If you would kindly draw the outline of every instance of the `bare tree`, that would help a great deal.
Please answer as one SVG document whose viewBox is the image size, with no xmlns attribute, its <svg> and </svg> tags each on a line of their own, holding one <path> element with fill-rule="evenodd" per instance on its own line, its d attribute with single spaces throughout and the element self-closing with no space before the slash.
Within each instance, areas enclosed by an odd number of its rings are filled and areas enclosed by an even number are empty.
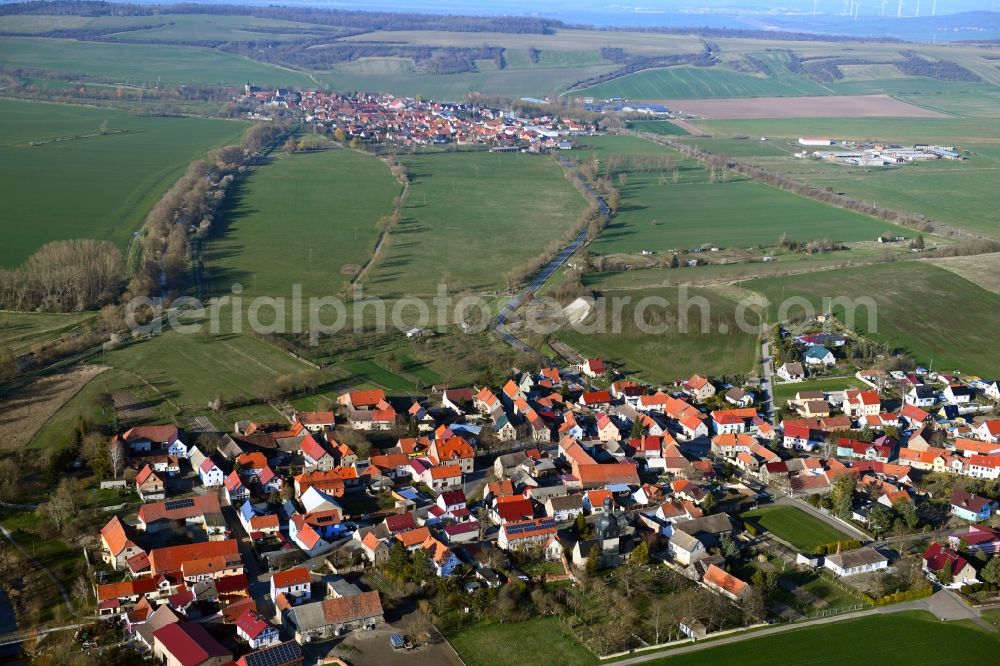
<svg viewBox="0 0 1000 666">
<path fill-rule="evenodd" d="M 120 438 L 115 437 L 108 443 L 108 462 L 110 470 L 116 480 L 124 469 L 126 459 L 126 455 L 124 445 Z"/>
</svg>

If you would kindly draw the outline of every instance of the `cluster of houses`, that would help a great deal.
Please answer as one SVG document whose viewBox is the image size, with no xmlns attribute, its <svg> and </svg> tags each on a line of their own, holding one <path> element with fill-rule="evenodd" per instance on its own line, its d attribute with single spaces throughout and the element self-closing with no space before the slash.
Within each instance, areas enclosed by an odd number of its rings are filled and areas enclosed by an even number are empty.
<svg viewBox="0 0 1000 666">
<path fill-rule="evenodd" d="M 363 141 L 408 146 L 455 145 L 485 145 L 497 150 L 528 150 L 533 152 L 572 148 L 569 137 L 595 133 L 597 127 L 571 118 L 544 114 L 525 118 L 475 104 L 426 101 L 383 94 L 363 93 L 350 95 L 314 90 L 260 89 L 247 84 L 243 94 L 237 101 L 252 108 L 248 113 L 252 118 L 266 118 L 278 108 L 300 115 L 306 123 L 334 132 L 341 129 L 347 139 L 356 137 Z"/>
<path fill-rule="evenodd" d="M 334 555 L 347 553 L 352 566 L 380 566 L 398 549 L 425 559 L 436 577 L 462 576 L 468 589 L 505 584 L 483 551 L 521 552 L 551 562 L 568 576 L 585 566 L 614 567 L 628 560 L 643 541 L 684 575 L 735 601 L 746 597 L 750 585 L 726 572 L 719 545 L 740 532 L 740 523 L 719 509 L 719 499 L 733 491 L 756 502 L 766 485 L 797 496 L 828 493 L 841 475 L 855 478 L 858 490 L 853 518 L 864 525 L 874 506 L 918 501 L 920 474 L 935 471 L 989 479 L 1000 479 L 1000 420 L 945 428 L 916 400 L 950 401 L 989 387 L 955 382 L 915 383 L 900 410 L 885 409 L 875 371 L 859 374 L 871 389 L 795 396 L 800 415 L 774 425 L 757 411 L 755 389 L 719 383 L 698 374 L 659 390 L 614 376 L 600 359 L 588 359 L 574 367 L 514 373 L 503 386 L 446 389 L 427 399 L 397 398 L 377 389 L 346 392 L 337 399 L 336 412 L 299 412 L 283 425 L 238 422 L 213 452 L 187 445 L 174 426 L 137 426 L 117 436 L 135 472 L 135 489 L 143 501 L 134 522 L 115 517 L 100 531 L 103 557 L 114 573 L 96 588 L 101 617 L 122 617 L 129 634 L 155 655 L 170 656 L 178 646 L 197 642 L 209 655 L 245 652 L 244 663 L 295 663 L 297 645 L 384 623 L 378 592 L 362 590 L 338 576 L 320 573 Z M 997 532 L 983 525 L 998 508 L 990 500 L 957 490 L 952 499 L 952 514 L 973 524 L 964 541 L 991 554 L 1000 548 Z M 869 547 L 828 554 L 823 565 L 840 576 L 885 568 L 889 560 Z M 345 430 L 398 432 L 394 446 L 362 455 L 338 439 Z M 928 573 L 955 568 L 955 580 L 971 580 L 952 542 L 934 545 L 924 557 Z M 351 515 L 343 508 L 366 496 L 387 498 L 382 512 Z M 291 661 L 253 661 L 259 650 L 281 650 Z M 184 465 L 197 487 L 180 491 Z M 267 589 L 252 595 L 251 588 L 264 579 Z M 486 468 L 486 479 L 474 482 L 474 473 Z M 269 574 L 257 578 L 258 561 Z"/>
</svg>

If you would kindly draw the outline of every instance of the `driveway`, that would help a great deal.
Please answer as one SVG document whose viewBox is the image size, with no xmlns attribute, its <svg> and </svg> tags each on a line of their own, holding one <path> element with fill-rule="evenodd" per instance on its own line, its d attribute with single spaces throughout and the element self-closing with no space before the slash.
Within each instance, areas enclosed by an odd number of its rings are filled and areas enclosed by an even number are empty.
<svg viewBox="0 0 1000 666">
<path fill-rule="evenodd" d="M 772 415 L 773 407 L 773 360 L 770 353 L 770 344 L 769 339 L 765 336 L 762 341 L 761 348 L 762 364 L 763 376 L 762 389 L 764 393 L 764 398 L 761 405 L 764 418 L 770 420 Z"/>
</svg>

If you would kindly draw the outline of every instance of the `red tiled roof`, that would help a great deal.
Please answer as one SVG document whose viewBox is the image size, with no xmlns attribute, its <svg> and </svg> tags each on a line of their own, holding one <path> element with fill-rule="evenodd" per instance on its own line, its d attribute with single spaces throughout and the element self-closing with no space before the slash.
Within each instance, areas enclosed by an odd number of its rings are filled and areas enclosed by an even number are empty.
<svg viewBox="0 0 1000 666">
<path fill-rule="evenodd" d="M 197 666 L 212 658 L 231 658 L 232 654 L 220 644 L 199 624 L 187 622 L 166 625 L 153 633 L 154 639 L 182 666 Z"/>
</svg>

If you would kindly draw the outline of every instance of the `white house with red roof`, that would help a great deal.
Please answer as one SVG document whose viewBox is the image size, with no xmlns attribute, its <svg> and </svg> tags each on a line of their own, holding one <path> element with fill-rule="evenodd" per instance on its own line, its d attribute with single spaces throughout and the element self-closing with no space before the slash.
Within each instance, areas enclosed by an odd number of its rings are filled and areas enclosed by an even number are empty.
<svg viewBox="0 0 1000 666">
<path fill-rule="evenodd" d="M 852 389 L 845 392 L 845 399 L 842 406 L 844 413 L 855 419 L 860 419 L 871 416 L 872 417 L 879 415 L 881 411 L 881 400 L 878 391 L 861 391 Z"/>
<path fill-rule="evenodd" d="M 243 484 L 242 480 L 237 472 L 233 470 L 225 479 L 224 484 L 226 497 L 230 505 L 234 506 L 247 500 L 250 496 L 249 489 Z"/>
<path fill-rule="evenodd" d="M 972 428 L 972 434 L 979 440 L 991 442 L 1000 442 L 1000 420 L 996 419 L 992 419 L 983 422 L 977 426 Z"/>
<path fill-rule="evenodd" d="M 294 513 L 290 518 L 288 526 L 290 540 L 298 546 L 309 558 L 316 557 L 325 553 L 332 549 L 333 544 L 322 536 L 319 529 L 310 524 L 306 514 Z"/>
<path fill-rule="evenodd" d="M 702 437 L 707 437 L 709 434 L 709 428 L 705 421 L 693 413 L 690 413 L 682 418 L 678 423 L 681 430 L 680 436 L 684 439 L 688 441 Z"/>
<path fill-rule="evenodd" d="M 299 442 L 299 451 L 303 458 L 305 466 L 311 468 L 321 471 L 329 471 L 335 466 L 336 462 L 332 454 L 315 438 L 311 435 L 307 435 Z"/>
<path fill-rule="evenodd" d="M 306 567 L 297 567 L 273 573 L 270 583 L 270 593 L 272 600 L 277 598 L 278 594 L 284 594 L 289 601 L 294 604 L 300 603 L 311 599 L 311 573 Z"/>
<path fill-rule="evenodd" d="M 211 457 L 205 457 L 198 468 L 198 473 L 203 486 L 208 487 L 215 487 L 222 486 L 225 480 L 225 476 L 222 470 L 214 461 Z"/>
<path fill-rule="evenodd" d="M 593 358 L 591 359 L 587 359 L 578 366 L 583 373 L 585 375 L 591 378 L 595 378 L 604 374 L 607 369 L 603 360 L 598 358 Z"/>
<path fill-rule="evenodd" d="M 279 629 L 268 622 L 253 609 L 248 608 L 236 619 L 237 636 L 249 644 L 253 649 L 257 649 L 280 642 Z"/>
</svg>

